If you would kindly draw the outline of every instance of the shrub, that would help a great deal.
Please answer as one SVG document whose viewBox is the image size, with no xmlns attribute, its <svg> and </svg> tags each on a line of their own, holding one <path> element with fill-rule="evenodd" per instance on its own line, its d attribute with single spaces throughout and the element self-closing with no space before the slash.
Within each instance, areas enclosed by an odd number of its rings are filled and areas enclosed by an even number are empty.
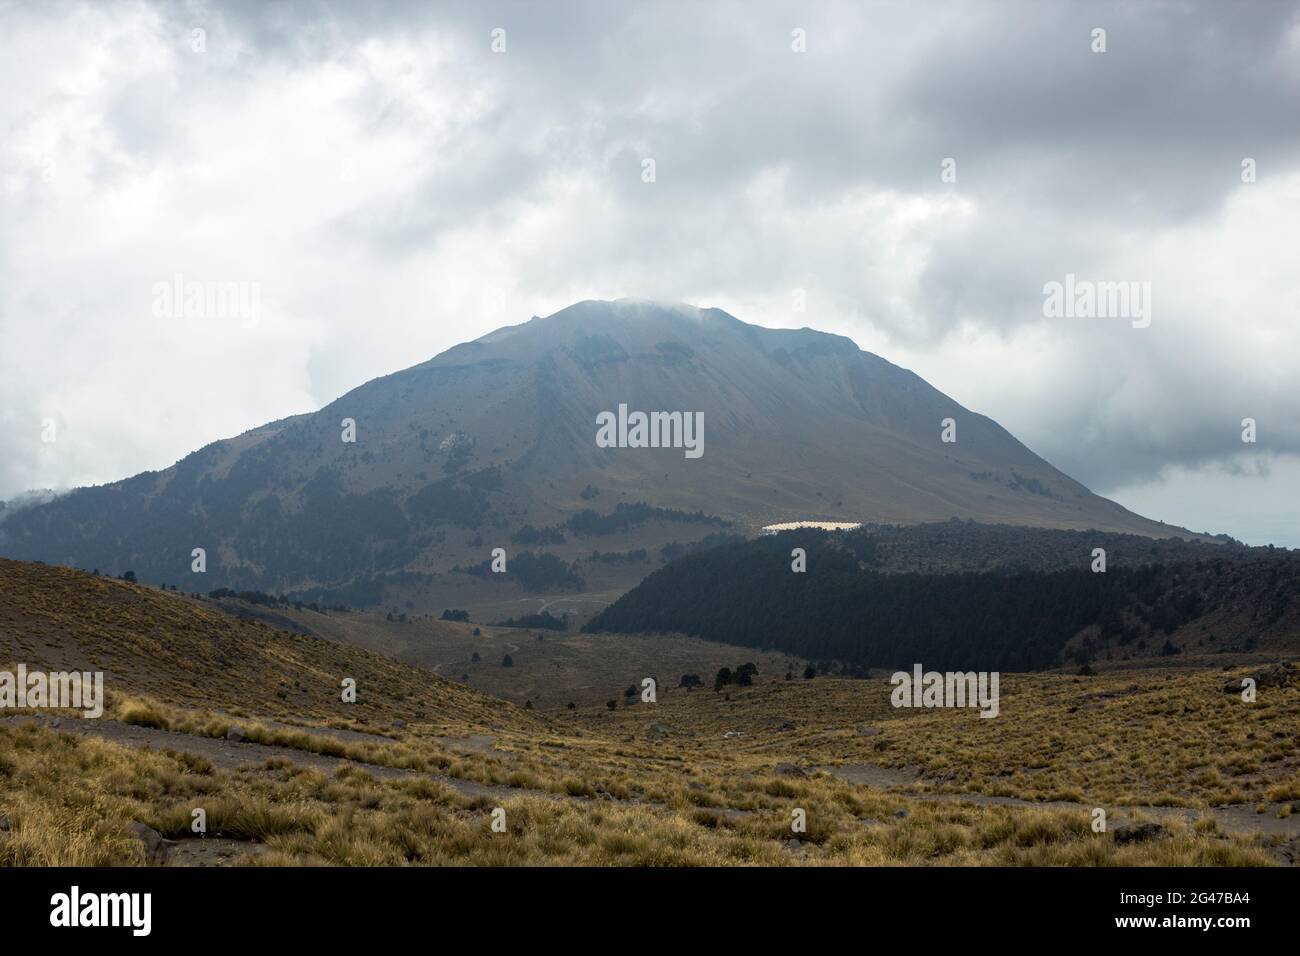
<svg viewBox="0 0 1300 956">
<path fill-rule="evenodd" d="M 170 729 L 170 721 L 163 708 L 154 701 L 143 699 L 127 698 L 118 707 L 118 719 L 123 723 L 131 725 L 166 730 Z"/>
</svg>

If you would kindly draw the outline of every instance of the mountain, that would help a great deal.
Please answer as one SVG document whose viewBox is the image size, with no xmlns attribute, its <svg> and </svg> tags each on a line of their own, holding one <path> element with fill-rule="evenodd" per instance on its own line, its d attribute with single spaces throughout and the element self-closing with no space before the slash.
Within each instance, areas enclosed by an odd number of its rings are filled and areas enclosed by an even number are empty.
<svg viewBox="0 0 1300 956">
<path fill-rule="evenodd" d="M 435 611 L 451 605 L 497 620 L 547 606 L 582 617 L 609 603 L 665 560 L 692 545 L 754 535 L 764 524 L 803 519 L 909 524 L 957 517 L 1017 525 L 1114 531 L 1161 537 L 1180 532 L 1101 498 L 1036 456 L 993 420 L 964 408 L 917 376 L 837 336 L 808 329 L 776 330 L 749 325 L 718 309 L 623 300 L 585 302 L 455 347 L 420 365 L 368 382 L 314 413 L 287 418 L 202 448 L 171 467 L 16 510 L 0 527 L 0 554 L 118 572 L 194 590 L 228 587 L 294 593 L 306 599 Z M 703 416 L 701 455 L 681 447 L 600 447 L 596 441 L 599 414 L 678 411 Z M 493 574 L 488 563 L 494 547 L 508 552 L 507 573 Z M 194 548 L 206 549 L 206 573 L 191 573 Z M 942 421 L 955 422 L 955 443 L 941 440 Z M 355 441 L 345 441 L 345 419 L 355 423 Z"/>
</svg>

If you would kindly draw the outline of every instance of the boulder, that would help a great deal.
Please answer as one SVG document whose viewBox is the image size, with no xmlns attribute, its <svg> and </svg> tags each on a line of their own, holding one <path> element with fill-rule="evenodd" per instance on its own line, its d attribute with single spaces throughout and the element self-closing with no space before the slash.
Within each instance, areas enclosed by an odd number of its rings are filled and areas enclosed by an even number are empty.
<svg viewBox="0 0 1300 956">
<path fill-rule="evenodd" d="M 231 725 L 227 730 L 226 737 L 228 741 L 240 742 L 244 740 L 246 736 L 243 729 L 235 725 Z"/>
<path fill-rule="evenodd" d="M 1254 680 L 1257 689 L 1269 689 L 1285 687 L 1297 678 L 1297 671 L 1291 663 L 1278 663 L 1263 668 L 1247 676 Z M 1242 679 L 1234 679 L 1227 682 L 1221 690 L 1225 693 L 1239 693 L 1244 689 Z"/>
<path fill-rule="evenodd" d="M 775 772 L 778 776 L 798 778 L 806 778 L 807 774 L 803 769 L 793 764 L 787 763 L 778 763 L 775 768 Z"/>
<path fill-rule="evenodd" d="M 1264 668 L 1254 675 L 1258 688 L 1278 688 L 1287 686 L 1296 678 L 1297 673 L 1292 664 L 1288 663 L 1277 663 Z"/>
<path fill-rule="evenodd" d="M 170 841 L 166 841 L 159 833 L 140 821 L 132 821 L 128 826 L 129 833 L 141 842 L 146 860 L 151 864 L 160 864 L 165 861 Z"/>
</svg>

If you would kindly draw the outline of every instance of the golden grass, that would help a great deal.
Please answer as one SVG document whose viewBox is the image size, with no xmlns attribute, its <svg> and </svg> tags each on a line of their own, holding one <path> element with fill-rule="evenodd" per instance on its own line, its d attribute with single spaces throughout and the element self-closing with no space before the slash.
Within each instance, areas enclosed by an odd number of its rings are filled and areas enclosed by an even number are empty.
<svg viewBox="0 0 1300 956">
<path fill-rule="evenodd" d="M 0 863 L 11 865 L 131 865 L 145 862 L 126 825 L 138 819 L 171 839 L 189 839 L 193 809 L 204 808 L 210 836 L 248 842 L 250 851 L 240 862 L 266 864 L 391 865 L 1134 865 L 1268 865 L 1265 841 L 1229 838 L 1202 824 L 1172 823 L 1169 837 L 1146 844 L 1118 847 L 1109 835 L 1092 833 L 1085 813 L 924 802 L 856 787 L 826 776 L 790 781 L 759 777 L 705 792 L 710 807 L 697 806 L 696 791 L 661 780 L 654 788 L 666 801 L 633 803 L 530 791 L 500 799 L 463 796 L 446 783 L 418 775 L 385 780 L 344 761 L 332 774 L 278 759 L 232 771 L 218 770 L 185 754 L 126 747 L 31 725 L 0 729 L 0 748 L 6 755 L 0 811 L 11 815 L 13 830 L 0 838 Z M 506 833 L 491 831 L 491 810 L 497 805 L 505 809 Z M 791 811 L 798 806 L 807 816 L 806 832 L 791 831 Z"/>
<path fill-rule="evenodd" d="M 186 599 L 72 572 L 0 561 L 0 577 L 21 600 L 0 602 L 0 657 L 45 667 L 102 665 L 109 673 L 108 720 L 144 729 L 154 749 L 96 739 L 94 721 L 63 720 L 91 737 L 36 724 L 0 726 L 0 810 L 12 824 L 0 837 L 0 865 L 139 864 L 146 862 L 127 826 L 139 820 L 171 839 L 189 841 L 193 809 L 207 812 L 208 835 L 248 847 L 238 862 L 268 865 L 1268 865 L 1275 838 L 1227 834 L 1206 808 L 1225 802 L 1259 805 L 1285 820 L 1300 792 L 1300 687 L 1265 692 L 1250 706 L 1220 689 L 1231 673 L 1149 670 L 1081 677 L 1004 674 L 1000 717 L 986 721 L 970 710 L 895 711 L 885 681 L 781 680 L 771 674 L 726 695 L 661 686 L 658 703 L 529 712 L 373 654 L 227 619 Z M 1092 807 L 1165 807 L 1160 838 L 1122 845 L 1090 828 Z M 857 764 L 914 772 L 919 782 L 898 792 L 850 782 L 835 775 Z M 983 805 L 931 799 L 943 792 L 1064 806 Z M 356 676 L 361 695 L 355 706 L 338 700 L 338 675 Z M 252 748 L 215 745 L 236 725 Z M 507 833 L 491 831 L 492 808 L 505 809 Z M 791 830 L 794 810 L 804 811 L 806 830 Z M 330 736 L 324 728 L 365 732 Z"/>
<path fill-rule="evenodd" d="M 671 749 L 692 763 L 719 754 L 769 767 L 779 760 L 796 760 L 806 766 L 880 765 L 917 774 L 917 790 L 1048 801 L 1197 808 L 1232 803 L 1300 800 L 1300 685 L 1262 691 L 1253 705 L 1221 690 L 1224 683 L 1249 671 L 1177 671 L 1155 668 L 1082 678 L 1055 674 L 1003 675 L 1000 716 L 985 720 L 972 710 L 891 708 L 887 681 L 821 678 L 811 681 L 764 680 L 750 688 L 730 689 L 730 700 L 707 691 L 669 695 L 654 706 L 638 706 L 607 714 L 586 708 L 571 721 L 595 734 L 633 736 L 653 747 L 646 730 L 653 724 L 668 726 L 673 734 L 658 749 Z M 727 730 L 744 734 L 723 740 Z M 782 731 L 785 720 L 796 728 Z"/>
</svg>

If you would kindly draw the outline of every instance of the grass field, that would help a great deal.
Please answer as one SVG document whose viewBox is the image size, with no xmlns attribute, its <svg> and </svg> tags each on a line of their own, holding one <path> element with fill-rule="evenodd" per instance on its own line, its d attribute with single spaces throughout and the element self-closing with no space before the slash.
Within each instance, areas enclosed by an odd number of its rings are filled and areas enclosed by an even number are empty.
<svg viewBox="0 0 1300 956">
<path fill-rule="evenodd" d="M 1253 705 L 1223 691 L 1223 684 L 1258 667 L 1125 670 L 1093 676 L 1004 675 L 1000 716 L 981 720 L 975 711 L 893 709 L 885 679 L 786 679 L 761 667 L 753 687 L 679 689 L 661 684 L 656 702 L 522 708 L 381 655 L 232 618 L 171 594 L 57 568 L 0 561 L 0 666 L 104 669 L 110 705 L 99 721 L 51 711 L 0 714 L 0 863 L 11 865 L 90 863 L 252 864 L 935 865 L 1271 865 L 1296 859 L 1300 685 L 1263 688 Z M 343 703 L 338 688 L 345 675 L 358 681 L 357 703 Z M 169 842 L 158 852 L 135 833 L 143 824 Z M 1108 815 L 1105 832 L 1092 828 L 1098 807 Z M 194 833 L 195 810 L 206 818 L 206 833 Z"/>
</svg>

